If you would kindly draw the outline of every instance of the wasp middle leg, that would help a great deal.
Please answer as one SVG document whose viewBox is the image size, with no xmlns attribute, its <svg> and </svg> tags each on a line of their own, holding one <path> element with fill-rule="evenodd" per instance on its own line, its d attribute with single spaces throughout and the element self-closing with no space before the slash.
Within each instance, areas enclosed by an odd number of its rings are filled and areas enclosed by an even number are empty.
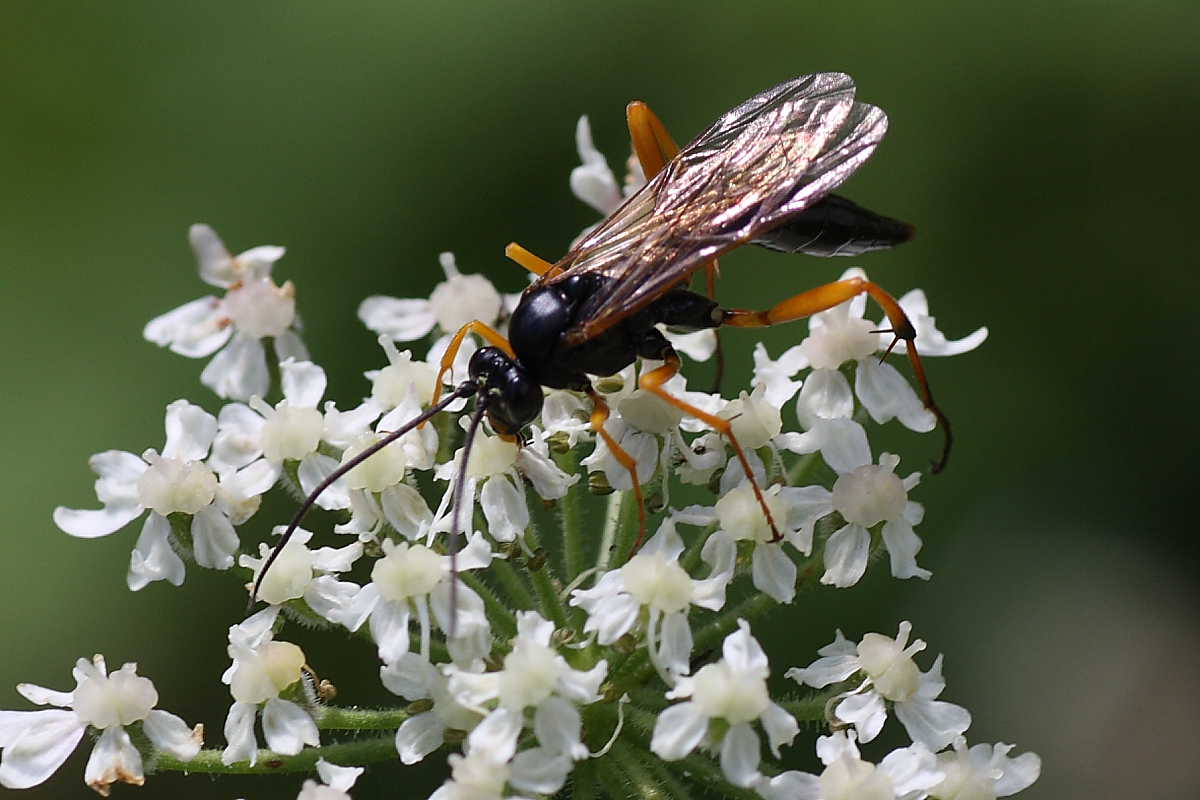
<svg viewBox="0 0 1200 800">
<path fill-rule="evenodd" d="M 678 373 L 681 365 L 678 354 L 669 346 L 660 358 L 666 363 L 642 375 L 639 381 L 639 387 L 653 393 L 662 400 L 687 414 L 700 420 L 726 438 L 730 443 L 743 469 L 772 532 L 772 543 L 783 538 L 743 449 L 733 432 L 730 420 L 713 415 L 670 394 L 662 386 Z"/>
</svg>

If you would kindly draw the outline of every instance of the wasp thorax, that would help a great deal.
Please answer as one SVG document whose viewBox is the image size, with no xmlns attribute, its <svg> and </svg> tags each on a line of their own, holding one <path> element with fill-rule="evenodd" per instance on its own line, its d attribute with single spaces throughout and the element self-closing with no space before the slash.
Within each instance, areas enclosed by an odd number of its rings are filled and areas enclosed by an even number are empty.
<svg viewBox="0 0 1200 800">
<path fill-rule="evenodd" d="M 541 386 L 527 374 L 520 364 L 501 350 L 494 347 L 485 347 L 476 351 L 469 363 L 470 378 L 487 397 L 489 420 L 498 433 L 515 434 L 535 419 L 541 411 L 543 403 L 543 392 Z"/>
</svg>

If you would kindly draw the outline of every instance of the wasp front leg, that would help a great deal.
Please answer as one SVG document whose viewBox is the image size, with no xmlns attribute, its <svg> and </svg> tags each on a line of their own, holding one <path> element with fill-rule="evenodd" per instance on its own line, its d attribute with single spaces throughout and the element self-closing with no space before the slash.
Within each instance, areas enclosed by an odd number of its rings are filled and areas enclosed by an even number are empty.
<svg viewBox="0 0 1200 800">
<path fill-rule="evenodd" d="M 940 472 L 946 464 L 953 440 L 949 420 L 935 402 L 915 344 L 916 330 L 896 299 L 879 285 L 864 278 L 854 277 L 837 281 L 814 288 L 787 299 L 764 311 L 733 309 L 725 310 L 722 324 L 737 327 L 765 327 L 807 317 L 832 308 L 861 294 L 867 294 L 883 309 L 892 327 L 893 340 L 884 355 L 888 354 L 898 341 L 905 341 L 907 354 L 919 384 L 924 406 L 935 416 L 945 435 L 945 442 L 941 456 L 931 469 L 935 473 Z"/>
<path fill-rule="evenodd" d="M 488 325 L 477 319 L 464 325 L 459 329 L 451 340 L 440 362 L 440 368 L 435 381 L 431 404 L 436 404 L 441 396 L 444 377 L 450 370 L 465 338 L 468 334 L 473 333 L 482 337 L 492 345 L 503 351 L 511 358 L 515 358 L 512 347 L 508 340 Z"/>
</svg>

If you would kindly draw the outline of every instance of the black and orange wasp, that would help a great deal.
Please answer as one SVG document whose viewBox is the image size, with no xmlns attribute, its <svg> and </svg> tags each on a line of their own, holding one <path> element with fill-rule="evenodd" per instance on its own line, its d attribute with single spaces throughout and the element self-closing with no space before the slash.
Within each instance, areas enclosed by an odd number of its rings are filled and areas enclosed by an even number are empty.
<svg viewBox="0 0 1200 800">
<path fill-rule="evenodd" d="M 711 296 L 717 257 L 747 242 L 786 252 L 824 256 L 855 255 L 904 243 L 913 236 L 911 225 L 877 214 L 831 192 L 869 158 L 887 130 L 887 117 L 881 109 L 855 100 L 855 84 L 845 73 L 819 73 L 791 79 L 758 94 L 730 110 L 682 149 L 676 146 L 660 121 L 643 102 L 634 102 L 626 109 L 630 135 L 648 182 L 553 264 L 512 244 L 508 256 L 539 276 L 524 292 L 510 319 L 507 339 L 480 321 L 469 323 L 456 333 L 443 359 L 431 407 L 332 473 L 305 501 L 260 572 L 253 592 L 315 498 L 349 469 L 461 398 L 476 397 L 464 447 L 463 465 L 469 457 L 473 437 L 485 415 L 496 433 L 514 439 L 542 411 L 544 387 L 586 392 L 593 404 L 591 427 L 633 477 L 643 534 L 646 518 L 633 460 L 604 429 L 610 411 L 589 377 L 612 375 L 640 358 L 664 362 L 640 376 L 639 386 L 721 433 L 734 449 L 776 538 L 780 536 L 742 448 L 728 422 L 669 394 L 663 386 L 680 368 L 680 358 L 657 326 L 694 330 L 723 327 L 763 327 L 806 317 L 865 293 L 883 307 L 896 342 L 903 340 L 926 406 L 936 416 L 947 438 L 935 472 L 943 467 L 952 442 L 948 421 L 935 403 L 914 344 L 915 330 L 896 300 L 878 285 L 863 278 L 842 279 L 798 294 L 762 311 L 722 308 Z M 468 379 L 440 400 L 441 385 L 464 338 L 472 332 L 488 342 L 470 359 Z M 708 297 L 685 288 L 693 274 L 704 268 L 709 274 Z M 455 510 L 461 507 L 462 475 L 456 482 Z"/>
</svg>

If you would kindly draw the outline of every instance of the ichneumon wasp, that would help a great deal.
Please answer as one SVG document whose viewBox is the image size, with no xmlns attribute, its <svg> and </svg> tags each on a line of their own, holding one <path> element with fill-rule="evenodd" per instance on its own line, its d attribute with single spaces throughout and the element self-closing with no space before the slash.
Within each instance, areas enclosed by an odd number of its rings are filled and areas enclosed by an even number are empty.
<svg viewBox="0 0 1200 800">
<path fill-rule="evenodd" d="M 933 399 L 914 341 L 916 331 L 895 299 L 878 285 L 863 278 L 844 279 L 807 290 L 762 311 L 722 308 L 712 297 L 718 257 L 747 242 L 786 252 L 824 256 L 853 255 L 891 247 L 911 239 L 912 227 L 830 193 L 870 157 L 887 130 L 887 117 L 879 108 L 856 101 L 853 79 L 841 73 L 820 73 L 791 79 L 754 96 L 729 111 L 686 146 L 679 148 L 647 105 L 635 101 L 627 107 L 628 131 L 648 182 L 553 264 L 511 243 L 505 254 L 538 277 L 524 292 L 510 320 L 508 339 L 480 321 L 468 323 L 456 333 L 442 360 L 431 407 L 336 470 L 307 497 L 260 571 L 252 594 L 316 497 L 347 471 L 462 397 L 476 397 L 455 486 L 453 533 L 460 533 L 462 477 L 476 431 L 485 416 L 496 433 L 514 440 L 543 408 L 543 386 L 587 393 L 593 404 L 590 425 L 632 477 L 641 527 L 635 550 L 645 531 L 645 513 L 634 461 L 604 429 L 610 411 L 588 376 L 614 374 L 640 357 L 664 362 L 640 377 L 639 386 L 720 433 L 730 442 L 777 540 L 780 536 L 744 452 L 728 422 L 669 394 L 663 386 L 680 368 L 680 358 L 656 325 L 693 330 L 733 327 L 763 327 L 807 317 L 865 293 L 878 303 L 890 322 L 895 343 L 903 339 L 925 403 L 943 428 L 946 443 L 933 471 L 943 468 L 951 445 L 950 424 Z M 468 380 L 441 399 L 442 382 L 467 334 L 476 334 L 488 342 L 470 359 Z M 708 274 L 707 296 L 686 289 L 692 275 L 703 268 Z"/>
</svg>

